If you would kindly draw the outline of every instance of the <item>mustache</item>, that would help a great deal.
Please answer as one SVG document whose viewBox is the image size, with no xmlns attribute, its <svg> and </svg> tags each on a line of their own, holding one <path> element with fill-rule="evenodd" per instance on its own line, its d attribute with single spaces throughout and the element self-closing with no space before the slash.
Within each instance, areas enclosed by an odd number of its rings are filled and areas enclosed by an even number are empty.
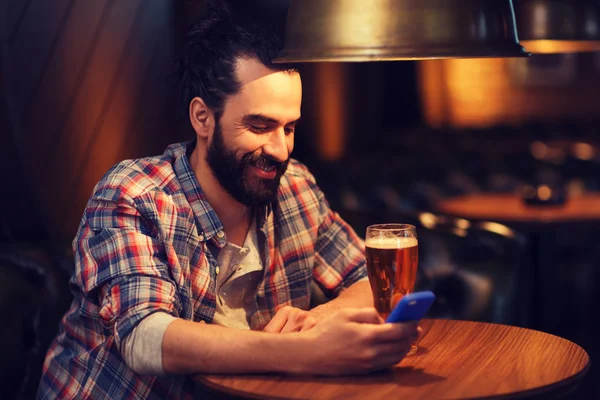
<svg viewBox="0 0 600 400">
<path fill-rule="evenodd" d="M 260 168 L 264 168 L 274 166 L 276 170 L 282 173 L 286 170 L 289 162 L 289 158 L 283 162 L 275 159 L 267 155 L 261 154 L 254 154 L 250 153 L 245 155 L 242 160 L 246 164 L 254 165 Z"/>
</svg>

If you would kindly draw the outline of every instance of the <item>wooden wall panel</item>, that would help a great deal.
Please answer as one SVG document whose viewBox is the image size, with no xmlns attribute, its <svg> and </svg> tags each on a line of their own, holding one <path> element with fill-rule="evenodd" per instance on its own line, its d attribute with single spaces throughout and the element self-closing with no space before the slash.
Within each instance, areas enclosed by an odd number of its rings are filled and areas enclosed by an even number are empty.
<svg viewBox="0 0 600 400">
<path fill-rule="evenodd" d="M 169 14 L 169 6 L 163 1 L 160 5 L 152 8 L 140 7 L 124 50 L 117 73 L 116 79 L 113 83 L 105 105 L 104 117 L 99 119 L 88 139 L 85 148 L 78 161 L 72 161 L 77 171 L 66 184 L 65 190 L 68 195 L 61 214 L 63 218 L 71 220 L 70 225 L 77 222 L 79 216 L 68 211 L 74 207 L 85 203 L 93 187 L 112 165 L 121 160 L 154 155 L 162 150 L 149 135 L 148 122 L 162 129 L 168 129 L 164 104 L 158 101 L 146 101 L 150 99 L 166 99 L 165 82 L 172 58 L 168 51 L 172 38 L 168 33 L 168 21 L 160 16 Z M 158 140 L 166 143 L 175 135 L 169 135 L 164 131 L 155 131 Z"/>
<path fill-rule="evenodd" d="M 31 2 L 31 0 L 5 0 L 5 9 L 7 13 L 6 18 L 2 21 L 6 23 L 6 28 L 8 33 L 5 37 L 7 41 L 12 41 L 14 38 L 14 34 L 16 34 L 19 26 L 22 21 Z"/>
<path fill-rule="evenodd" d="M 110 11 L 108 0 L 96 0 L 92 2 L 79 1 L 75 3 L 69 19 L 65 21 L 61 36 L 43 71 L 42 78 L 27 102 L 20 109 L 21 133 L 23 140 L 37 143 L 31 149 L 31 158 L 47 161 L 61 136 L 63 128 L 75 102 L 77 92 L 86 78 L 90 65 L 92 56 Z M 21 75 L 17 73 L 16 75 L 23 79 Z"/>
<path fill-rule="evenodd" d="M 44 71 L 48 58 L 60 37 L 64 23 L 64 19 L 68 18 L 73 4 L 72 0 L 57 0 L 53 1 L 37 0 L 31 0 L 17 32 L 13 33 L 13 39 L 10 43 L 10 53 L 11 70 L 19 73 L 13 75 L 11 93 L 14 99 L 14 104 L 18 110 L 23 110 L 35 87 Z"/>
<path fill-rule="evenodd" d="M 46 228 L 51 238 L 66 244 L 73 238 L 83 209 L 93 187 L 110 166 L 124 158 L 161 153 L 166 145 L 182 137 L 172 125 L 172 108 L 165 85 L 168 70 L 173 60 L 174 36 L 174 10 L 178 3 L 170 0 L 52 0 L 8 0 L 8 29 L 11 40 L 8 50 L 8 81 L 12 82 L 6 93 L 7 103 L 13 104 L 18 123 L 13 132 L 14 140 L 7 141 L 23 165 L 24 184 L 34 197 L 35 211 L 43 215 L 27 229 Z M 7 133 L 8 119 L 2 118 L 0 129 Z M 0 168 L 16 167 L 0 160 Z"/>
<path fill-rule="evenodd" d="M 7 86 L 9 79 L 8 69 L 9 42 L 12 31 L 9 16 L 17 14 L 13 4 L 4 3 L 0 2 L 0 181 L 2 185 L 0 192 L 0 241 L 16 240 L 25 236 L 30 240 L 39 240 L 47 235 L 44 228 L 39 226 L 35 229 L 30 229 L 39 223 L 40 217 L 34 204 L 23 168 L 23 162 L 17 150 L 15 132 L 17 119 L 12 99 L 8 97 L 9 90 Z"/>
<path fill-rule="evenodd" d="M 125 2 L 119 1 L 113 3 L 108 18 L 104 21 L 85 76 L 77 90 L 64 127 L 59 132 L 59 136 L 55 146 L 50 148 L 47 154 L 49 158 L 43 158 L 45 164 L 58 176 L 65 177 L 60 183 L 45 181 L 41 182 L 42 190 L 61 200 L 51 215 L 54 224 L 68 223 L 65 219 L 66 205 L 71 203 L 73 193 L 72 188 L 79 186 L 76 182 L 85 172 L 82 165 L 91 151 L 107 151 L 91 147 L 114 99 L 115 91 L 124 62 L 128 59 L 129 46 L 133 42 L 134 28 L 138 25 L 142 10 L 140 0 L 129 0 Z M 134 105 L 130 102 L 122 106 L 130 108 Z M 132 87 L 127 89 L 132 94 Z"/>
</svg>

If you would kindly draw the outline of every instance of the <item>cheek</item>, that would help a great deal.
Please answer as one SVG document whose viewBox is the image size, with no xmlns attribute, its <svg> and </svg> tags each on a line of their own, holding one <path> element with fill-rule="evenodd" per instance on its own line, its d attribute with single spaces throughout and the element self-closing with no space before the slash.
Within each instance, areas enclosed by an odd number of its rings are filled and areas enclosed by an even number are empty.
<svg viewBox="0 0 600 400">
<path fill-rule="evenodd" d="M 263 144 L 263 143 L 255 138 L 250 137 L 240 138 L 240 140 L 233 141 L 232 145 L 239 160 L 240 158 L 247 154 L 253 154 L 259 152 Z"/>
</svg>

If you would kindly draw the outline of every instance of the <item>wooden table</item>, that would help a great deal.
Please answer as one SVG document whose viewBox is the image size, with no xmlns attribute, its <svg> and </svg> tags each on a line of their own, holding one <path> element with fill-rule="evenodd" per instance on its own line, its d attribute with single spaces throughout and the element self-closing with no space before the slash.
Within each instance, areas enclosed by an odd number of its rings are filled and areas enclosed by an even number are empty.
<svg viewBox="0 0 600 400">
<path fill-rule="evenodd" d="M 278 375 L 203 375 L 193 378 L 216 394 L 227 398 L 308 399 L 437 399 L 496 398 L 555 398 L 567 394 L 576 388 L 589 368 L 590 362 L 588 355 L 582 348 L 571 342 L 553 335 L 527 329 L 495 324 L 450 320 L 426 319 L 421 322 L 424 334 L 419 344 L 420 350 L 417 355 L 407 357 L 396 367 L 391 370 L 364 376 L 338 377 L 298 377 Z"/>
<path fill-rule="evenodd" d="M 600 224 L 600 194 L 592 193 L 570 198 L 564 206 L 527 206 L 516 194 L 488 194 L 475 194 L 445 199 L 437 203 L 437 209 L 441 212 L 446 214 L 473 220 L 486 220 L 498 222 L 513 226 L 523 227 L 529 230 L 554 230 L 559 226 L 564 226 L 586 224 Z"/>
<path fill-rule="evenodd" d="M 564 206 L 526 206 L 518 195 L 510 194 L 489 194 L 475 194 L 441 200 L 437 205 L 438 211 L 445 214 L 477 221 L 487 220 L 501 223 L 522 231 L 528 235 L 527 251 L 528 261 L 531 265 L 530 276 L 520 277 L 526 286 L 521 292 L 530 294 L 531 299 L 520 299 L 529 303 L 529 313 L 532 317 L 522 323 L 526 326 L 551 332 L 556 330 L 560 322 L 557 310 L 561 306 L 558 294 L 563 292 L 561 283 L 559 280 L 560 272 L 554 258 L 553 250 L 557 246 L 556 235 L 561 230 L 567 232 L 578 229 L 600 228 L 600 193 L 589 193 L 576 197 L 569 198 Z"/>
</svg>

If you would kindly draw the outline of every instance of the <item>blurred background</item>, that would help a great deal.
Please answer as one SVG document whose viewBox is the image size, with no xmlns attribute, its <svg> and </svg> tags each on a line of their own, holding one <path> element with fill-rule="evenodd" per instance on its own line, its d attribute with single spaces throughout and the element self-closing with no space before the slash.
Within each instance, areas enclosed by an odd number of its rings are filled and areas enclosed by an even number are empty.
<svg viewBox="0 0 600 400">
<path fill-rule="evenodd" d="M 546 185 L 570 199 L 593 195 L 600 190 L 600 149 L 598 141 L 600 122 L 600 53 L 538 54 L 528 59 L 443 60 L 364 63 L 320 63 L 299 65 L 304 85 L 303 120 L 297 130 L 294 156 L 311 168 L 331 204 L 364 237 L 366 225 L 377 222 L 411 222 L 417 225 L 421 249 L 418 287 L 434 289 L 439 296 L 431 316 L 507 323 L 544 330 L 572 340 L 587 350 L 593 360 L 600 351 L 594 319 L 599 313 L 598 247 L 595 242 L 600 228 L 600 216 L 576 224 L 504 223 L 445 215 L 440 205 L 447 199 L 482 194 L 520 195 L 526 186 Z M 45 352 L 71 299 L 67 282 L 73 267 L 70 245 L 91 190 L 105 172 L 120 160 L 158 154 L 170 143 L 192 139 L 189 127 L 178 117 L 167 79 L 173 60 L 183 42 L 188 24 L 202 12 L 204 1 L 144 0 L 5 0 L 0 3 L 1 62 L 0 67 L 0 301 L 0 398 L 33 398 Z M 543 278 L 532 273 L 534 264 L 551 265 L 555 296 L 544 312 L 550 317 L 539 322 L 529 295 L 540 290 L 536 285 Z M 252 2 L 229 0 L 236 13 L 252 12 L 283 28 L 288 1 L 266 0 Z M 599 374 L 594 366 L 573 398 L 596 398 L 600 395 Z"/>
</svg>

